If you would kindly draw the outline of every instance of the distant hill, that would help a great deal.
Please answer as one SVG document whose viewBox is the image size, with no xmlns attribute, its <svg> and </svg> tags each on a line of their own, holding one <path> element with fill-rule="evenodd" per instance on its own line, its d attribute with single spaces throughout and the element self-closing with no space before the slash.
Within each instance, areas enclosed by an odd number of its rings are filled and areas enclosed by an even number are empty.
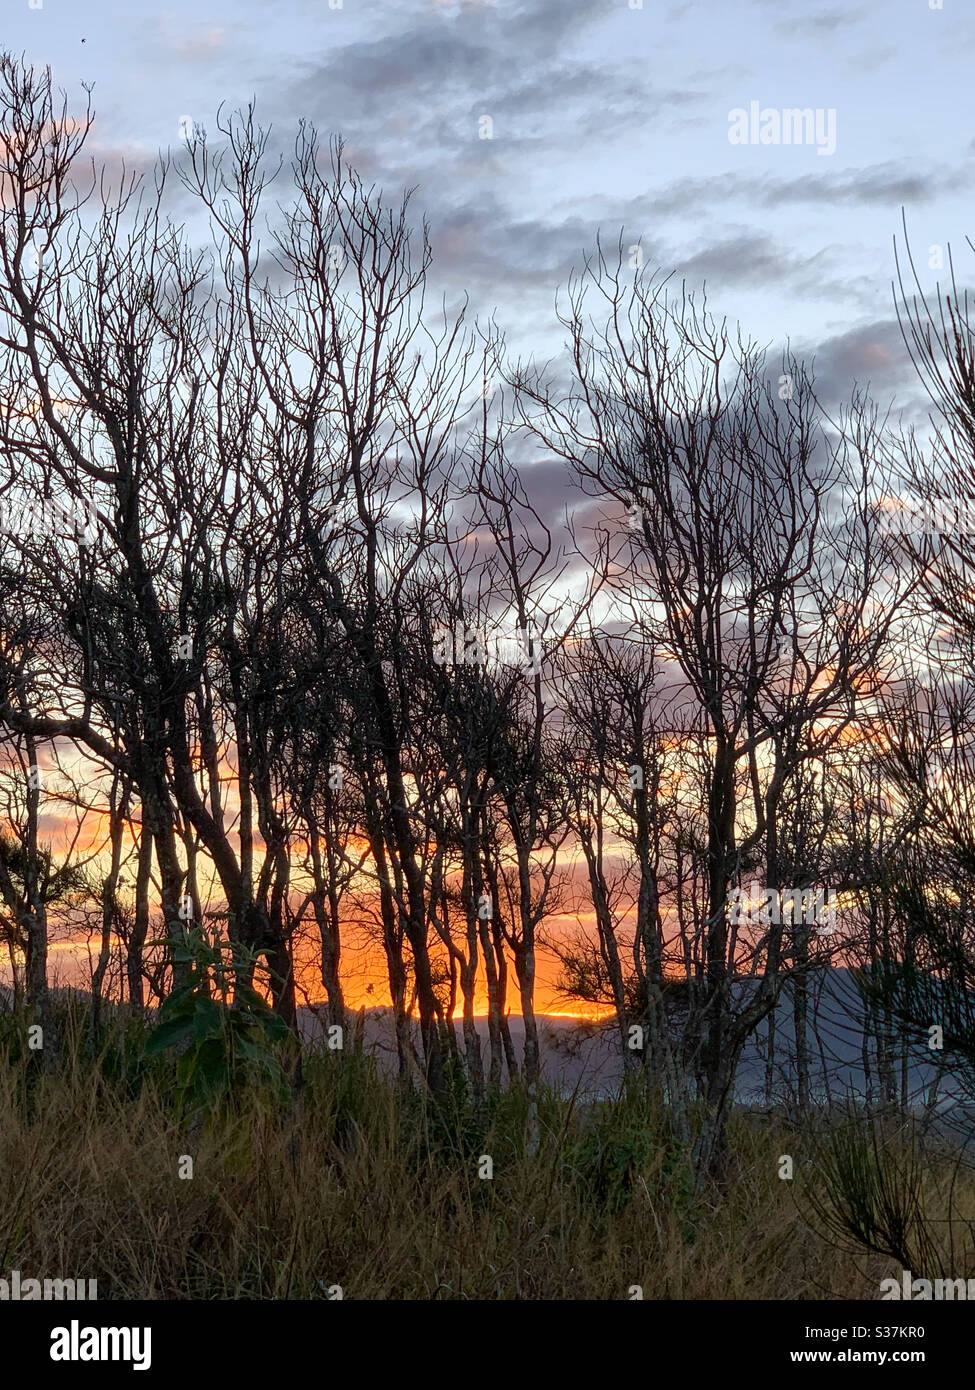
<svg viewBox="0 0 975 1390">
<path fill-rule="evenodd" d="M 820 1103 L 865 1098 L 868 1089 L 861 1001 L 849 970 L 837 968 L 811 981 L 807 1041 L 811 1095 Z M 597 1098 L 611 1093 L 619 1086 L 623 1073 L 618 1034 L 614 1022 L 597 1023 L 559 1016 L 538 1016 L 543 1075 L 563 1093 Z M 936 1081 L 936 1108 L 940 1113 L 975 1100 L 948 1076 L 939 1076 L 935 1055 L 916 1047 L 911 1050 L 907 1074 L 908 1092 L 914 1109 L 926 1107 Z M 773 1084 L 773 1103 L 787 1103 L 796 1093 L 795 1042 L 791 999 L 786 992 L 775 1009 L 776 1057 Z M 745 1050 L 737 1077 L 736 1098 L 741 1105 L 765 1105 L 768 1021 L 757 1030 Z M 378 1055 L 391 1068 L 395 1066 L 395 1043 L 391 1009 L 369 1009 L 362 1014 L 365 1049 Z M 314 1009 L 299 1009 L 301 1034 L 310 1040 L 321 1036 L 323 1024 Z M 525 1037 L 522 1017 L 510 1015 L 509 1026 L 519 1057 Z M 477 1018 L 476 1025 L 485 1058 L 488 1050 L 487 1018 Z M 740 991 L 753 987 L 744 983 L 737 987 Z"/>
<path fill-rule="evenodd" d="M 811 1093 L 815 1102 L 834 1103 L 848 1099 L 863 1100 L 868 1090 L 861 1002 L 850 972 L 839 967 L 811 981 L 807 1040 Z M 537 1016 L 544 1078 L 564 1095 L 576 1093 L 592 1100 L 612 1094 L 621 1082 L 623 1071 L 618 1032 L 613 1021 L 597 1022 L 562 1016 Z M 930 1106 L 943 1117 L 950 1111 L 956 1123 L 963 1118 L 966 1131 L 975 1129 L 975 1097 L 948 1074 L 939 1076 L 936 1055 L 915 1046 L 908 1057 L 907 1088 L 911 1105 L 917 1112 Z M 791 998 L 786 992 L 775 1009 L 776 1055 L 772 1093 L 774 1104 L 787 1104 L 796 1094 L 795 1044 Z M 738 1072 L 735 1097 L 741 1105 L 765 1106 L 768 1021 L 761 1025 L 746 1047 Z M 364 1049 L 376 1055 L 385 1070 L 395 1071 L 396 1057 L 392 1010 L 380 1006 L 352 1016 L 363 1031 Z M 325 1027 L 324 1010 L 315 1005 L 298 1009 L 299 1031 L 308 1042 L 322 1038 Z M 524 1024 L 520 1015 L 509 1015 L 509 1027 L 519 1059 L 523 1050 Z M 91 996 L 75 988 L 52 989 L 54 999 L 85 1001 Z M 485 1060 L 488 1052 L 487 1018 L 475 1020 Z M 0 984 L 0 1008 L 10 1008 L 14 999 L 10 987 Z M 419 1048 L 418 1027 L 413 1023 L 414 1043 Z M 461 1026 L 456 1024 L 458 1039 L 462 1047 Z M 739 991 L 753 987 L 742 982 Z"/>
</svg>

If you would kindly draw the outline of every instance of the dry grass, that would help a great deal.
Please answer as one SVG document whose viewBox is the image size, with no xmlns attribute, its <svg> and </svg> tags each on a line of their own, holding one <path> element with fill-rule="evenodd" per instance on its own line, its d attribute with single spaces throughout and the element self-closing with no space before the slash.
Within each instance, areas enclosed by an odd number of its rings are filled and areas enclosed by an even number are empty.
<svg viewBox="0 0 975 1390">
<path fill-rule="evenodd" d="M 796 1205 L 808 1143 L 801 1133 L 738 1115 L 732 1132 L 736 1174 L 725 1189 L 695 1198 L 685 1155 L 667 1143 L 663 1118 L 646 1097 L 635 1093 L 585 1110 L 548 1095 L 543 1104 L 544 1140 L 537 1158 L 526 1156 L 521 1096 L 509 1091 L 481 1121 L 462 1105 L 450 1121 L 437 1120 L 416 1094 L 405 1094 L 361 1056 L 310 1056 L 299 1102 L 282 1115 L 252 1098 L 238 1112 L 191 1124 L 175 1113 L 165 1065 L 144 1069 L 138 1062 L 138 1036 L 114 1035 L 95 1058 L 78 1024 L 67 1030 L 62 1068 L 46 1074 L 30 1056 L 0 1064 L 0 1163 L 8 1195 L 0 1215 L 0 1274 L 97 1278 L 100 1298 L 173 1299 L 324 1298 L 335 1284 L 354 1299 L 627 1299 L 631 1285 L 641 1285 L 646 1299 L 769 1299 L 874 1298 L 892 1263 L 874 1255 L 843 1253 L 807 1226 Z M 777 1161 L 784 1152 L 795 1157 L 797 1182 L 780 1180 Z M 481 1154 L 494 1158 L 493 1180 L 477 1177 Z M 193 1178 L 177 1176 L 182 1155 L 193 1157 Z"/>
</svg>

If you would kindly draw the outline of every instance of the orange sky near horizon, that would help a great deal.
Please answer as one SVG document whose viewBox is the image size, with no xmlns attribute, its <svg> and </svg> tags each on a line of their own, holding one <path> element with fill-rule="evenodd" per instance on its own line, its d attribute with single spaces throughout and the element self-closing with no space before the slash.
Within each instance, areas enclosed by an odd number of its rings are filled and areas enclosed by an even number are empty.
<svg viewBox="0 0 975 1390">
<path fill-rule="evenodd" d="M 106 872 L 109 823 L 103 800 L 105 769 L 94 774 L 86 759 L 59 761 L 59 751 L 52 747 L 45 758 L 46 804 L 41 813 L 41 828 L 57 859 L 95 866 L 96 874 Z M 342 985 L 349 1008 L 388 1006 L 390 1002 L 385 957 L 379 941 L 367 933 L 360 920 L 343 923 Z M 569 1000 L 556 988 L 562 965 L 552 950 L 540 945 L 537 951 L 535 1007 L 537 1014 L 595 1019 L 613 1015 L 612 1006 Z M 52 941 L 49 946 L 51 983 L 88 987 L 98 952 L 98 931 L 90 935 Z M 311 913 L 306 913 L 296 945 L 296 984 L 300 1003 L 318 1004 L 326 998 L 319 971 L 320 946 Z M 595 915 L 591 909 L 554 915 L 544 924 L 548 934 L 568 936 L 582 928 L 589 940 L 596 940 Z M 224 901 L 211 865 L 203 856 L 199 867 L 210 866 L 201 876 L 199 885 L 204 913 L 219 916 Z M 228 749 L 223 751 L 226 776 L 221 778 L 224 806 L 229 825 L 235 823 L 235 775 Z M 122 899 L 129 895 L 136 849 L 135 838 L 127 829 L 124 842 Z M 509 959 L 507 1009 L 515 1016 L 522 1011 L 514 968 Z M 474 1013 L 481 1018 L 487 1015 L 486 981 L 481 967 Z M 297 909 L 308 886 L 300 887 L 304 875 L 297 861 L 292 905 Z M 10 983 L 11 969 L 7 951 L 0 952 L 0 981 Z M 581 853 L 565 853 L 562 860 L 570 872 L 581 864 Z M 83 809 L 70 802 L 79 785 L 87 790 Z M 846 738 L 863 735 L 856 727 L 844 730 Z M 258 859 L 263 847 L 259 834 L 254 835 Z M 368 896 L 369 873 L 360 874 Z M 585 908 L 586 896 L 583 883 L 580 901 Z M 459 1016 L 463 1003 L 459 996 L 455 1016 Z M 629 912 L 623 910 L 621 922 L 624 926 Z"/>
<path fill-rule="evenodd" d="M 346 1006 L 351 1009 L 389 1007 L 391 1003 L 382 949 L 375 942 L 345 948 L 352 961 L 347 960 L 341 973 Z M 535 989 L 535 1012 L 539 1015 L 595 1020 L 614 1016 L 612 1006 L 569 1001 L 556 990 L 556 981 L 560 967 L 552 952 L 543 947 L 538 947 Z M 61 940 L 49 942 L 49 982 L 52 987 L 88 988 L 98 954 L 99 943 L 97 934 L 90 939 Z M 326 1002 L 327 997 L 315 958 L 313 937 L 309 936 L 304 943 L 307 950 L 296 950 L 296 985 L 299 1005 L 318 1005 Z M 509 966 L 507 1012 L 514 1016 L 522 1015 L 520 997 L 513 969 Z M 487 1017 L 486 983 L 479 978 L 475 1002 L 475 1017 Z M 8 985 L 12 982 L 9 959 L 5 953 L 0 959 L 0 983 Z M 461 1018 L 462 1002 L 459 994 L 455 1020 Z M 113 938 L 113 953 L 119 952 L 122 942 Z"/>
</svg>

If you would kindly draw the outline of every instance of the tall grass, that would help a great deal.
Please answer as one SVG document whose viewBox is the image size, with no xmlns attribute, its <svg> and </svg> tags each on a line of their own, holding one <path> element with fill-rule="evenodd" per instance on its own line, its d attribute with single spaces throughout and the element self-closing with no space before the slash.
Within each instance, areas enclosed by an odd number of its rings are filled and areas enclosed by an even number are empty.
<svg viewBox="0 0 975 1390">
<path fill-rule="evenodd" d="M 801 1299 L 875 1296 L 890 1260 L 839 1251 L 803 1222 L 793 1197 L 793 1184 L 778 1177 L 780 1154 L 791 1153 L 802 1168 L 803 1134 L 737 1114 L 731 1131 L 736 1174 L 721 1191 L 695 1195 L 687 1154 L 669 1143 L 665 1118 L 642 1088 L 633 1084 L 613 1100 L 585 1105 L 545 1092 L 541 1099 L 542 1147 L 534 1158 L 525 1149 L 525 1097 L 515 1088 L 496 1096 L 478 1113 L 460 1091 L 447 1114 L 381 1073 L 368 1055 L 305 1051 L 302 1085 L 288 1106 L 252 1095 L 209 1116 L 186 1116 L 175 1104 L 172 1059 L 143 1057 L 144 1024 L 114 1017 L 96 1042 L 83 1010 L 60 1008 L 58 1065 L 46 1067 L 23 1045 L 23 1023 L 7 1014 L 0 1027 L 0 1164 L 7 1197 L 0 1211 L 0 1273 L 97 1279 L 99 1298 L 310 1299 L 336 1296 L 358 1299 L 626 1299 L 637 1284 L 646 1299 Z M 493 1159 L 493 1178 L 479 1178 L 483 1155 Z M 185 1155 L 193 1159 L 192 1178 L 178 1176 Z"/>
</svg>

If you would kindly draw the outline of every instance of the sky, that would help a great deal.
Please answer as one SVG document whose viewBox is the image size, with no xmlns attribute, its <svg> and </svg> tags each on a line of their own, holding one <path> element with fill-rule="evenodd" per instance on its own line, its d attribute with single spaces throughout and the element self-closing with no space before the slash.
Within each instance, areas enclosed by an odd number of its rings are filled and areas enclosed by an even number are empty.
<svg viewBox="0 0 975 1390">
<path fill-rule="evenodd" d="M 300 117 L 345 140 L 348 162 L 390 194 L 415 187 L 416 206 L 428 219 L 434 255 L 432 284 L 453 305 L 469 294 L 472 316 L 497 318 L 515 355 L 556 358 L 564 336 L 556 314 L 556 295 L 597 239 L 640 247 L 644 263 L 707 290 L 710 304 L 775 353 L 787 344 L 814 360 L 820 397 L 839 403 L 856 382 L 912 411 L 922 401 L 893 310 L 894 243 L 904 212 L 923 286 L 933 290 L 952 246 L 960 284 L 975 283 L 966 235 L 975 233 L 970 194 L 975 162 L 975 90 L 971 81 L 975 7 L 958 0 L 866 0 L 855 5 L 809 0 L 350 0 L 219 0 L 162 7 L 128 0 L 4 0 L 2 43 L 51 72 L 72 101 L 83 102 L 83 83 L 92 84 L 96 118 L 88 148 L 97 160 L 148 172 L 162 150 L 179 155 L 187 117 L 218 143 L 217 108 L 255 103 L 278 148 L 287 151 Z M 809 107 L 836 136 L 817 143 L 733 143 L 737 111 L 750 112 L 754 102 L 760 112 Z"/>
<path fill-rule="evenodd" d="M 920 399 L 892 308 L 893 242 L 904 213 L 925 286 L 939 279 L 930 248 L 952 245 L 963 284 L 973 256 L 964 239 L 975 230 L 969 202 L 975 145 L 971 59 L 975 41 L 975 10 L 961 0 L 872 0 L 854 5 L 808 0 L 417 0 L 224 0 L 159 7 L 134 0 L 5 0 L 3 43 L 45 65 L 73 99 L 94 83 L 93 154 L 148 170 L 161 149 L 180 150 L 180 124 L 187 115 L 216 140 L 216 109 L 251 101 L 285 149 L 301 116 L 346 141 L 349 162 L 390 193 L 410 186 L 432 229 L 435 287 L 454 302 L 468 292 L 473 315 L 496 316 L 514 352 L 551 358 L 564 337 L 555 314 L 555 292 L 601 236 L 641 247 L 645 262 L 707 291 L 710 304 L 777 352 L 786 342 L 815 359 L 819 390 L 840 401 L 855 380 L 905 405 Z M 731 111 L 808 108 L 835 122 L 835 150 L 821 153 L 818 144 L 731 143 Z"/>
</svg>

